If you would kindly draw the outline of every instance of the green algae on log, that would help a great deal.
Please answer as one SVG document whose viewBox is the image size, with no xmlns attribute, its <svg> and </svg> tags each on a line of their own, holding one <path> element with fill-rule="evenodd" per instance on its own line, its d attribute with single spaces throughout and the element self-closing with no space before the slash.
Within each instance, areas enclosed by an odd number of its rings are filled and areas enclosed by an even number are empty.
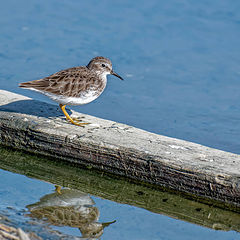
<svg viewBox="0 0 240 240">
<path fill-rule="evenodd" d="M 188 199 L 179 195 L 163 191 L 157 187 L 147 186 L 140 184 L 136 184 L 121 177 L 116 177 L 112 175 L 102 173 L 99 171 L 83 169 L 78 167 L 74 164 L 70 164 L 62 161 L 57 161 L 51 158 L 41 157 L 31 154 L 27 154 L 21 151 L 8 149 L 2 147 L 0 150 L 0 168 L 9 171 L 25 175 L 29 177 L 49 182 L 53 184 L 77 190 L 106 199 L 121 203 L 143 208 L 155 213 L 167 215 L 171 217 L 210 228 L 227 231 L 232 230 L 240 232 L 240 209 L 234 209 L 234 211 L 229 211 L 222 208 L 225 206 L 214 207 L 215 203 L 210 201 L 206 204 Z"/>
</svg>

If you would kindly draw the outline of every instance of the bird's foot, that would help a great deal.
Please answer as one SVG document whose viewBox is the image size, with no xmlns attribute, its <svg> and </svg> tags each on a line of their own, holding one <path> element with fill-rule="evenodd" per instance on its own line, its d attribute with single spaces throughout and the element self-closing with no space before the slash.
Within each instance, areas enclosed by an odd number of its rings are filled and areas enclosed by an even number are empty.
<svg viewBox="0 0 240 240">
<path fill-rule="evenodd" d="M 85 117 L 71 117 L 72 120 L 76 122 L 82 122 L 84 120 L 81 120 Z"/>
<path fill-rule="evenodd" d="M 57 185 L 55 185 L 55 190 L 58 194 L 62 194 L 61 191 L 61 186 Z"/>
<path fill-rule="evenodd" d="M 73 117 L 73 118 L 70 119 L 72 120 L 68 119 L 67 118 L 68 121 L 75 125 L 83 127 L 86 125 L 91 124 L 89 123 L 81 122 L 83 121 L 79 118 L 77 118 Z"/>
</svg>

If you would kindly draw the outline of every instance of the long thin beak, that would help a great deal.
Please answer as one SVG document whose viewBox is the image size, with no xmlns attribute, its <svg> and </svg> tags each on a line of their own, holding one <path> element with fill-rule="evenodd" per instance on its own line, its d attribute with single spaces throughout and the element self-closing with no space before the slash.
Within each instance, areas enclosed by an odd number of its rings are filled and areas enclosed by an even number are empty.
<svg viewBox="0 0 240 240">
<path fill-rule="evenodd" d="M 122 80 L 124 80 L 124 79 L 112 70 L 111 73 L 113 75 L 117 77 Z"/>
<path fill-rule="evenodd" d="M 115 220 L 111 222 L 102 223 L 103 228 L 104 228 L 110 225 L 111 224 L 115 223 L 117 221 Z"/>
</svg>

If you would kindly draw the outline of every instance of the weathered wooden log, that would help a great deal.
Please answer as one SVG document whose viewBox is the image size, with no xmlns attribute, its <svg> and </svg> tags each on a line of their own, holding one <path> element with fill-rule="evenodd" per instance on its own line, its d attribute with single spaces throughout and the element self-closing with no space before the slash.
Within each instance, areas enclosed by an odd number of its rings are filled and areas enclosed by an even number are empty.
<svg viewBox="0 0 240 240">
<path fill-rule="evenodd" d="M 84 121 L 92 123 L 83 128 L 68 124 L 59 110 L 57 106 L 41 102 L 16 94 L 1 90 L 0 95 L 0 136 L 1 144 L 12 147 L 53 157 L 82 165 L 90 166 L 100 170 L 127 177 L 136 180 L 159 185 L 166 188 L 208 199 L 219 201 L 236 207 L 240 207 L 240 156 L 238 155 L 210 148 L 193 143 L 163 136 L 151 133 L 129 126 L 83 114 L 73 113 L 76 116 L 84 117 Z"/>
</svg>

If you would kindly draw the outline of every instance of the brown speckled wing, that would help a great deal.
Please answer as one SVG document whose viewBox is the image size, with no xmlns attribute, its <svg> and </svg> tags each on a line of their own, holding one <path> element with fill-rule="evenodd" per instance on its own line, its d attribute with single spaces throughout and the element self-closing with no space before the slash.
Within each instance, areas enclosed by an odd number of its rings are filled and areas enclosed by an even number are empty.
<svg viewBox="0 0 240 240">
<path fill-rule="evenodd" d="M 24 83 L 22 83 L 18 86 L 26 88 L 33 88 L 40 91 L 57 95 L 60 95 L 68 97 L 78 97 L 80 93 L 85 91 L 94 86 L 92 84 L 100 84 L 96 75 L 86 67 L 73 67 L 75 68 L 70 68 L 56 73 L 45 78 Z"/>
</svg>

